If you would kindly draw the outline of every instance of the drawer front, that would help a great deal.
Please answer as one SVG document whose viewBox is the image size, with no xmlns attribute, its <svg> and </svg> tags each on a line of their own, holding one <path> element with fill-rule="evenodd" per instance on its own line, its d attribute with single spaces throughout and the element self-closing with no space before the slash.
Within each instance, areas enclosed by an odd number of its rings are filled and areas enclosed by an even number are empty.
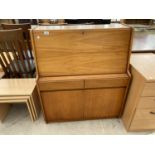
<svg viewBox="0 0 155 155">
<path fill-rule="evenodd" d="M 135 115 L 131 124 L 130 129 L 131 130 L 147 130 L 151 129 L 149 130 L 155 129 L 155 108 L 153 109 L 140 109 L 136 110 Z"/>
<path fill-rule="evenodd" d="M 39 81 L 38 83 L 40 91 L 46 91 L 59 90 L 63 90 L 78 89 L 83 89 L 84 87 L 84 81 L 82 80 L 75 80 L 71 81 L 73 80 L 66 81 L 61 80 L 57 81 L 42 81 L 44 82 Z"/>
<path fill-rule="evenodd" d="M 155 121 L 155 108 L 153 109 L 140 109 L 136 110 L 134 118 L 134 120 L 147 119 L 154 119 Z"/>
<path fill-rule="evenodd" d="M 141 97 L 138 105 L 137 108 L 143 108 L 141 109 L 150 108 L 155 108 L 155 97 Z"/>
<path fill-rule="evenodd" d="M 86 90 L 85 93 L 85 103 L 84 114 L 85 118 L 89 119 L 96 118 L 104 118 L 119 117 L 121 109 L 123 102 L 125 92 L 125 88 L 109 88 L 107 89 L 96 89 Z"/>
<path fill-rule="evenodd" d="M 127 86 L 129 82 L 129 78 L 128 76 L 124 77 L 122 77 L 116 76 L 118 77 L 108 78 L 103 78 L 105 77 L 101 78 L 103 77 L 98 78 L 86 79 L 85 82 L 85 88 L 108 88 L 121 87 L 125 87 Z"/>
<path fill-rule="evenodd" d="M 41 92 L 42 102 L 43 100 L 43 106 L 45 114 L 45 117 L 47 122 L 54 121 L 60 121 L 75 120 L 79 120 L 83 119 L 83 94 L 81 90 L 77 90 L 75 91 L 64 91 L 46 92 Z"/>
<path fill-rule="evenodd" d="M 152 120 L 147 120 L 143 119 L 141 120 L 137 120 L 133 121 L 130 127 L 130 130 L 133 131 L 149 130 L 155 130 L 155 120 L 154 119 Z"/>
<path fill-rule="evenodd" d="M 155 96 L 155 83 L 146 83 L 144 87 L 144 89 L 142 93 L 142 96 Z"/>
</svg>

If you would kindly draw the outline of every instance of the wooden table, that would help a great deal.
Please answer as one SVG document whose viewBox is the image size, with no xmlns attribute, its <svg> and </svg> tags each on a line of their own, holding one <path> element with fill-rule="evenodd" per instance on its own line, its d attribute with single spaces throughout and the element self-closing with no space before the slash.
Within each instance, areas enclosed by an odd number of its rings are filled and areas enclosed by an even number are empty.
<svg viewBox="0 0 155 155">
<path fill-rule="evenodd" d="M 153 30 L 148 30 L 145 32 L 134 32 L 133 39 L 132 52 L 137 53 L 150 53 L 154 52 L 155 54 L 155 31 Z"/>
<path fill-rule="evenodd" d="M 40 102 L 37 89 L 36 83 L 36 79 L 31 78 L 28 79 L 1 79 L 0 82 L 0 120 L 3 121 L 7 114 L 10 108 L 12 103 L 26 103 L 32 121 L 34 121 L 38 118 L 40 109 Z"/>
</svg>

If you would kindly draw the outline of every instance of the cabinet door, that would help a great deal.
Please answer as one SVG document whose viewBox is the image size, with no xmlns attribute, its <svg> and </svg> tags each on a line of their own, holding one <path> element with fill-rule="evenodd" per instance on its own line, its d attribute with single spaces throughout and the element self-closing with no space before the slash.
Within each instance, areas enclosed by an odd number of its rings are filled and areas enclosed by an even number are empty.
<svg viewBox="0 0 155 155">
<path fill-rule="evenodd" d="M 85 93 L 85 100 L 84 113 L 84 117 L 89 119 L 98 118 L 104 118 L 117 117 L 119 116 L 123 101 L 125 90 L 125 88 L 106 88 L 104 89 L 94 89 L 86 90 Z"/>
<path fill-rule="evenodd" d="M 78 120 L 83 119 L 83 91 L 81 90 L 72 90 L 70 91 L 57 91 L 45 92 L 41 92 L 41 93 L 43 104 L 44 109 L 45 113 L 46 120 L 47 122 L 52 121 L 57 121 L 74 120 Z"/>
</svg>

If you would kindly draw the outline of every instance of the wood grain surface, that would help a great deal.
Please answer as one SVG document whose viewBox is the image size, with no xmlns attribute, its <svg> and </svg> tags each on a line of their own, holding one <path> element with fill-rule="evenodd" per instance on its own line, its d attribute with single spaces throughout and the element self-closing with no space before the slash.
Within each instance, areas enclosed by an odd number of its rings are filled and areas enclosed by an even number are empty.
<svg viewBox="0 0 155 155">
<path fill-rule="evenodd" d="M 39 75 L 40 77 L 51 76 L 74 75 L 80 75 L 103 74 L 109 74 L 126 73 L 127 69 L 130 44 L 131 34 L 131 29 L 127 28 L 123 29 L 102 29 L 98 30 L 94 29 L 82 30 L 77 29 L 73 30 L 66 30 L 62 31 L 58 30 L 51 30 L 45 33 L 45 31 L 38 31 L 33 30 L 34 37 L 35 51 L 37 62 Z M 49 33 L 48 36 L 44 34 Z"/>
</svg>

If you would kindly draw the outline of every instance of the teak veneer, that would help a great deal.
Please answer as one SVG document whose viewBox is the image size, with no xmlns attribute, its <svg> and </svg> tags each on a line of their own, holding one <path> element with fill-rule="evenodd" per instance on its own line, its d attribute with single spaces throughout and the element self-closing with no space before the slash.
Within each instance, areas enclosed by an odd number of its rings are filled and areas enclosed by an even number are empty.
<svg viewBox="0 0 155 155">
<path fill-rule="evenodd" d="M 80 120 L 89 119 L 119 117 L 122 112 L 130 80 L 129 61 L 131 51 L 132 33 L 132 29 L 124 25 L 118 24 L 110 24 L 108 25 L 89 25 L 67 26 L 39 26 L 31 30 L 31 37 L 35 59 L 37 66 L 38 86 L 42 100 L 42 106 L 46 122 L 55 121 Z"/>
</svg>

